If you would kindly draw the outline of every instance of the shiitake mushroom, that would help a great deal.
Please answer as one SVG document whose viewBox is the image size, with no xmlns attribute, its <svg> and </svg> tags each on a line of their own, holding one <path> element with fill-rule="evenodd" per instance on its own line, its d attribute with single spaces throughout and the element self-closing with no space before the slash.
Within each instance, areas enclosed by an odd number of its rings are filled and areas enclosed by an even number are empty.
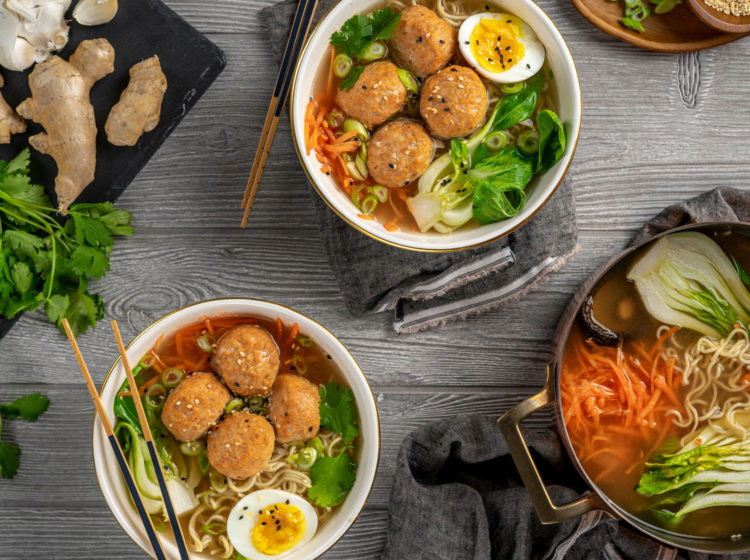
<svg viewBox="0 0 750 560">
<path fill-rule="evenodd" d="M 594 298 L 590 293 L 584 300 L 579 311 L 578 316 L 585 333 L 590 337 L 598 344 L 605 346 L 616 346 L 620 340 L 620 335 L 614 332 L 599 322 L 594 316 L 593 307 L 594 309 Z"/>
</svg>

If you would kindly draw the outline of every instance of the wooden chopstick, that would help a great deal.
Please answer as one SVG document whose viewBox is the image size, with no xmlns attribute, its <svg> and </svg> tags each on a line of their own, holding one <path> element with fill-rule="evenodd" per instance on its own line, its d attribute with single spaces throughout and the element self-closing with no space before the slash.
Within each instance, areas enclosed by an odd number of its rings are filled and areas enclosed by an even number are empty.
<svg viewBox="0 0 750 560">
<path fill-rule="evenodd" d="M 152 462 L 160 490 L 178 548 L 181 560 L 189 560 L 189 556 L 180 525 L 164 478 L 163 469 L 156 451 L 153 438 L 141 399 L 137 397 L 138 393 L 137 385 L 134 378 L 127 354 L 117 323 L 114 319 L 111 323 L 113 332 L 117 343 L 123 366 L 125 370 L 141 427 Z"/>
<path fill-rule="evenodd" d="M 115 435 L 104 406 L 100 398 L 95 385 L 67 320 L 63 319 L 62 323 L 84 378 L 97 412 L 98 417 L 104 429 L 137 510 L 140 516 L 150 542 L 158 560 L 167 560 L 150 516 L 145 509 L 144 502 L 124 454 Z"/>
<path fill-rule="evenodd" d="M 302 47 L 306 40 L 318 0 L 300 0 L 294 19 L 275 87 L 253 163 L 243 199 L 242 204 L 244 211 L 241 227 L 245 228 L 272 145 L 279 123 L 282 112 L 288 96 L 292 78 Z"/>
</svg>

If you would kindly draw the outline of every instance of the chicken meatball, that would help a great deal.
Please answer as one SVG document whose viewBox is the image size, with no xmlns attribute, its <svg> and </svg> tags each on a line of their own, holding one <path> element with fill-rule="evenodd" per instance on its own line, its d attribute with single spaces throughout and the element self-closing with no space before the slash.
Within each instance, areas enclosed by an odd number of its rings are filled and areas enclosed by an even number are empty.
<svg viewBox="0 0 750 560">
<path fill-rule="evenodd" d="M 431 75 L 447 65 L 454 56 L 457 40 L 457 34 L 451 24 L 441 18 L 432 10 L 424 6 L 416 5 L 403 10 L 401 18 L 389 42 L 395 60 L 402 66 L 423 77 Z"/>
<path fill-rule="evenodd" d="M 427 79 L 423 88 L 420 101 L 420 113 L 434 135 L 445 138 L 453 138 L 466 136 L 481 125 L 487 113 L 488 99 L 486 88 L 476 72 L 466 67 L 454 65 L 441 70 Z"/>
<path fill-rule="evenodd" d="M 194 441 L 203 436 L 209 428 L 215 425 L 224 412 L 225 406 L 231 399 L 231 395 L 227 388 L 211 373 L 207 372 L 193 374 L 186 378 L 170 392 L 166 400 L 161 413 L 162 422 L 174 437 L 181 441 Z"/>
<path fill-rule="evenodd" d="M 273 338 L 265 329 L 253 324 L 243 324 L 230 329 L 218 340 L 212 363 L 213 369 L 218 373 L 229 388 L 236 394 L 244 397 L 267 394 L 271 387 L 279 370 L 280 364 L 279 349 Z"/>
<path fill-rule="evenodd" d="M 306 379 L 298 375 L 286 374 L 280 374 L 274 384 L 269 401 L 268 415 L 275 428 L 277 440 L 281 443 L 310 440 L 318 434 L 320 423 L 319 403 L 320 399 L 318 387 Z"/>
<path fill-rule="evenodd" d="M 388 187 L 402 187 L 419 178 L 429 166 L 434 152 L 434 142 L 424 127 L 417 122 L 405 119 L 399 119 L 386 124 L 375 132 L 367 147 L 367 164 L 368 170 L 376 182 Z"/>
<path fill-rule="evenodd" d="M 382 123 L 401 110 L 407 100 L 407 90 L 398 75 L 397 68 L 391 61 L 381 61 L 367 65 L 353 87 L 347 91 L 339 89 L 336 96 L 336 103 L 345 114 L 361 122 L 368 128 L 372 128 Z"/>
<path fill-rule="evenodd" d="M 244 480 L 262 471 L 270 461 L 275 446 L 274 429 L 264 417 L 245 411 L 230 414 L 220 422 L 209 434 L 207 440 L 207 455 L 209 463 L 220 473 L 230 478 L 238 480 Z"/>
</svg>

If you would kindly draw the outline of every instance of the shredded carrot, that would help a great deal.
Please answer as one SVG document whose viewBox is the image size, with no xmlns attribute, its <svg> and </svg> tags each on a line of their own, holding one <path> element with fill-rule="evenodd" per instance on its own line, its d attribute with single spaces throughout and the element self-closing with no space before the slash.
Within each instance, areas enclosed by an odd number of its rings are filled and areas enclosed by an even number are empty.
<svg viewBox="0 0 750 560">
<path fill-rule="evenodd" d="M 567 430 L 576 453 L 589 474 L 598 481 L 608 477 L 619 478 L 632 473 L 642 465 L 669 433 L 677 431 L 670 411 L 682 412 L 683 408 L 672 385 L 679 378 L 674 369 L 674 358 L 664 359 L 661 350 L 664 342 L 678 330 L 674 327 L 663 334 L 648 351 L 638 344 L 621 345 L 616 348 L 599 346 L 575 330 L 570 336 L 564 356 L 560 384 L 563 417 Z"/>
<path fill-rule="evenodd" d="M 356 215 L 361 219 L 366 220 L 374 220 L 374 217 L 370 215 L 366 215 L 360 213 Z"/>
</svg>

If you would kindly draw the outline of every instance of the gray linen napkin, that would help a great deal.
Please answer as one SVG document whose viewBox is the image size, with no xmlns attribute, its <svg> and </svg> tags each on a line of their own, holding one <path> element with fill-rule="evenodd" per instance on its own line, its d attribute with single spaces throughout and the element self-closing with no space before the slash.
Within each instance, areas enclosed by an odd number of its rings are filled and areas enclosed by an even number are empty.
<svg viewBox="0 0 750 560">
<path fill-rule="evenodd" d="M 523 227 L 503 239 L 479 248 L 453 253 L 425 254 L 393 248 L 371 239 L 352 228 L 331 211 L 314 191 L 310 189 L 318 217 L 325 249 L 348 309 L 355 315 L 394 311 L 394 328 L 397 333 L 414 332 L 486 310 L 522 296 L 553 271 L 561 267 L 577 250 L 577 237 L 574 202 L 571 186 L 565 181 L 547 205 Z M 281 59 L 297 3 L 296 0 L 287 0 L 279 4 L 261 10 L 260 14 L 270 39 L 271 48 L 278 64 Z M 316 13 L 316 22 L 334 4 L 335 0 L 321 0 Z"/>
<path fill-rule="evenodd" d="M 579 519 L 555 525 L 542 526 L 519 477 L 495 419 L 473 416 L 460 416 L 431 424 L 417 430 L 405 439 L 399 451 L 389 510 L 388 537 L 381 560 L 514 560 L 537 559 L 549 560 L 572 559 L 638 560 L 707 559 L 707 555 L 672 549 L 646 537 L 600 512 L 590 512 Z M 750 221 L 750 193 L 722 187 L 668 208 L 653 219 L 635 237 L 635 241 L 647 239 L 655 234 L 687 223 L 717 221 Z M 552 429 L 538 432 L 527 431 L 527 440 L 555 503 L 563 503 L 582 495 L 586 487 L 569 461 L 557 434 Z M 732 557 L 750 559 L 750 554 Z"/>
</svg>

